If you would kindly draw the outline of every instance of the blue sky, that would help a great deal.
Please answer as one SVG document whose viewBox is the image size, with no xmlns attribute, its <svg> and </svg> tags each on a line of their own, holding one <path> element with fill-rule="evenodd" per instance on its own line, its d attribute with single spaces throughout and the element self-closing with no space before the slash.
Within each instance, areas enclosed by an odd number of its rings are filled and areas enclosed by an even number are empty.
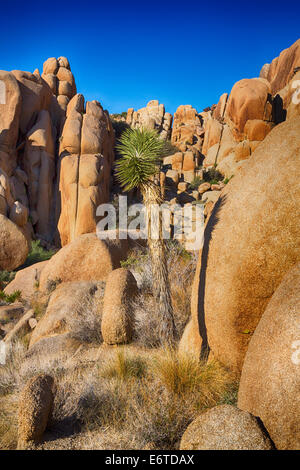
<svg viewBox="0 0 300 470">
<path fill-rule="evenodd" d="M 252 1 L 248 2 L 216 1 L 205 2 L 188 0 L 174 1 L 96 1 L 87 0 L 80 2 L 59 1 L 43 2 L 39 1 L 1 2 L 0 51 L 0 69 L 7 70 L 17 69 L 31 71 L 38 67 L 41 72 L 43 62 L 49 57 L 64 55 L 69 58 L 79 92 L 88 100 L 97 99 L 112 113 L 125 111 L 128 107 L 141 108 L 151 99 L 157 99 L 165 104 L 167 111 L 173 113 L 180 104 L 191 104 L 199 111 L 216 102 L 223 92 L 229 92 L 236 80 L 258 76 L 263 64 L 270 61 L 300 37 L 299 19 L 300 15 L 300 2 L 287 2 L 280 4 L 274 1 Z"/>
</svg>

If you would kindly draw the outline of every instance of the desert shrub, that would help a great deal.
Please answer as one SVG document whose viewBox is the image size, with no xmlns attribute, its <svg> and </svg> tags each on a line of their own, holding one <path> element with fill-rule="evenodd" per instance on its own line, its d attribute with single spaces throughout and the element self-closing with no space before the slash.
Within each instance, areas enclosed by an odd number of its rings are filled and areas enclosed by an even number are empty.
<svg viewBox="0 0 300 470">
<path fill-rule="evenodd" d="M 89 443 L 89 448 L 116 449 L 142 449 L 150 443 L 156 448 L 165 449 L 173 449 L 177 447 L 183 433 L 188 425 L 199 413 L 207 408 L 222 403 L 233 382 L 229 373 L 216 362 L 205 365 L 188 358 L 179 357 L 176 352 L 161 350 L 150 353 L 129 351 L 121 355 L 122 365 L 120 369 L 120 358 L 103 355 L 99 359 L 97 370 L 90 371 L 89 379 L 85 378 L 85 385 L 81 385 L 80 393 L 75 392 L 77 399 L 76 412 L 83 431 L 96 432 L 97 439 Z M 132 360 L 136 360 L 143 364 L 143 375 L 127 372 L 134 369 Z M 107 370 L 113 370 L 113 374 L 107 374 Z"/>
<path fill-rule="evenodd" d="M 206 170 L 203 175 L 204 181 L 208 182 L 211 184 L 216 184 L 220 181 L 222 181 L 224 177 L 223 176 L 215 167 L 213 167 Z"/>
<path fill-rule="evenodd" d="M 204 181 L 204 180 L 198 176 L 196 176 L 190 184 L 189 182 L 188 188 L 192 190 L 194 190 L 198 188 L 200 184 L 201 185 Z"/>
<path fill-rule="evenodd" d="M 5 303 L 9 303 L 7 304 L 13 303 L 21 298 L 21 292 L 18 290 L 17 290 L 10 294 L 6 294 L 4 291 L 0 291 L 0 301 L 2 301 Z"/>
<path fill-rule="evenodd" d="M 135 341 L 146 347 L 156 347 L 160 344 L 161 328 L 161 323 L 165 320 L 160 317 L 158 309 L 152 295 L 152 277 L 151 264 L 148 252 L 141 252 L 139 256 L 136 252 L 133 264 L 128 263 L 128 267 L 134 274 L 138 282 L 140 293 L 133 302 L 134 315 L 135 319 Z M 178 333 L 179 338 L 182 334 L 190 315 L 190 308 L 191 288 L 196 267 L 197 255 L 188 252 L 175 240 L 169 240 L 166 247 L 169 278 L 170 283 L 175 325 Z"/>
<path fill-rule="evenodd" d="M 74 308 L 71 315 L 67 318 L 67 324 L 71 337 L 83 343 L 102 343 L 101 324 L 104 292 L 105 286 L 104 282 L 99 282 L 95 291 L 92 295 L 88 294 L 77 303 Z"/>
<path fill-rule="evenodd" d="M 42 372 L 51 374 L 55 378 L 56 392 L 50 430 L 54 434 L 80 436 L 76 448 L 107 449 L 142 449 L 150 445 L 154 449 L 176 449 L 182 435 L 189 423 L 205 409 L 223 403 L 235 403 L 237 386 L 228 371 L 215 361 L 207 364 L 201 364 L 188 357 L 180 356 L 174 351 L 160 349 L 152 350 L 140 349 L 131 345 L 118 348 L 101 348 L 97 357 L 92 362 L 83 360 L 84 353 L 70 357 L 61 352 L 52 357 L 45 355 L 36 355 L 26 358 L 24 348 L 20 343 L 16 343 L 4 368 L 0 368 L 1 393 L 0 398 L 0 448 L 16 448 L 16 438 L 17 401 L 19 392 L 29 378 Z"/>
<path fill-rule="evenodd" d="M 32 265 L 36 263 L 48 260 L 55 254 L 55 250 L 47 250 L 41 246 L 40 240 L 33 240 L 31 244 L 31 248 L 29 252 L 28 256 L 24 264 L 19 268 L 17 269 L 23 269 Z"/>
<path fill-rule="evenodd" d="M 227 177 L 225 178 L 223 182 L 225 183 L 223 184 L 228 184 L 229 182 L 233 177 L 233 176 L 232 174 L 229 178 Z"/>
<path fill-rule="evenodd" d="M 111 122 L 112 122 L 112 126 L 115 132 L 115 135 L 117 139 L 120 138 L 123 132 L 130 127 L 125 121 L 118 120 L 114 119 L 112 119 Z"/>
<path fill-rule="evenodd" d="M 121 380 L 125 380 L 133 378 L 140 378 L 144 376 L 146 371 L 146 365 L 145 360 L 138 356 L 136 357 L 126 354 L 124 348 L 120 348 L 117 352 L 115 357 L 112 360 L 102 372 L 102 377 L 113 378 L 117 378 Z"/>
<path fill-rule="evenodd" d="M 17 405 L 17 395 L 1 398 L 0 399 L 0 446 L 1 450 L 12 450 L 16 449 L 17 443 L 17 417 L 16 413 Z"/>
<path fill-rule="evenodd" d="M 14 271 L 10 272 L 5 270 L 4 271 L 0 271 L 0 288 L 1 286 L 5 287 L 5 285 L 11 282 L 14 278 L 16 273 Z"/>
</svg>

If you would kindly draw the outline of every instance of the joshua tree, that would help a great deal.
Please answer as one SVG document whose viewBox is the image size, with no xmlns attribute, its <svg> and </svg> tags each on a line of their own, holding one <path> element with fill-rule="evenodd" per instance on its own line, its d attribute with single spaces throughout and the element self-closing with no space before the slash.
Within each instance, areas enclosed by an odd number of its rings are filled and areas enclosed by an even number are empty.
<svg viewBox="0 0 300 470">
<path fill-rule="evenodd" d="M 172 344 L 176 335 L 176 330 L 174 321 L 165 249 L 165 243 L 162 234 L 162 218 L 160 213 L 155 223 L 158 223 L 158 237 L 152 238 L 151 233 L 151 207 L 153 204 L 158 205 L 162 202 L 160 187 L 155 181 L 155 176 L 159 172 L 159 167 L 165 148 L 165 142 L 158 136 L 156 132 L 145 129 L 127 129 L 122 135 L 116 148 L 122 157 L 116 163 L 116 173 L 121 185 L 125 191 L 129 191 L 135 188 L 139 189 L 142 195 L 148 221 L 148 243 L 151 261 L 153 278 L 153 294 L 158 306 L 161 318 L 161 337 L 162 343 L 167 343 Z"/>
</svg>

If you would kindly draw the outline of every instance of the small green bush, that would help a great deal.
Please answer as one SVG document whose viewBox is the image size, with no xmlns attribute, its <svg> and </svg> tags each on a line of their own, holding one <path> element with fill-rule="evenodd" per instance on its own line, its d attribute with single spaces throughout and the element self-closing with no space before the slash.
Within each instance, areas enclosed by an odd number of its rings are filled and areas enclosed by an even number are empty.
<svg viewBox="0 0 300 470">
<path fill-rule="evenodd" d="M 205 181 L 203 179 L 198 176 L 196 176 L 190 184 L 189 182 L 188 188 L 194 190 L 198 188 L 200 184 L 201 184 Z"/>
<path fill-rule="evenodd" d="M 7 294 L 3 291 L 0 291 L 0 300 L 1 300 L 7 303 L 13 303 L 17 300 L 19 300 L 21 296 L 21 292 L 18 290 L 16 291 L 15 291 L 11 294 Z"/>
<path fill-rule="evenodd" d="M 27 258 L 25 262 L 19 269 L 23 269 L 32 265 L 36 263 L 48 260 L 55 254 L 55 250 L 47 250 L 40 245 L 40 240 L 36 240 L 31 242 L 31 248 Z"/>
<path fill-rule="evenodd" d="M 209 168 L 203 175 L 205 182 L 209 182 L 211 184 L 218 184 L 218 182 L 223 180 L 223 176 L 214 166 L 213 168 Z"/>
</svg>

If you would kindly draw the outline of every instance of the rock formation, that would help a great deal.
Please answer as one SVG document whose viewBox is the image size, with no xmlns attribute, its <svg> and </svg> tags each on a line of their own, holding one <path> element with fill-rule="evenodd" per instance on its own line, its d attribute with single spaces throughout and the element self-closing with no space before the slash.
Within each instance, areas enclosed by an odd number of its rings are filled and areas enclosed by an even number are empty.
<svg viewBox="0 0 300 470">
<path fill-rule="evenodd" d="M 248 413 L 229 405 L 221 405 L 213 408 L 203 413 L 190 424 L 184 434 L 181 441 L 180 450 L 269 450 L 273 448 L 270 440 L 262 430 L 256 418 Z"/>
<path fill-rule="evenodd" d="M 250 342 L 243 367 L 239 391 L 238 406 L 242 409 L 250 412 L 262 420 L 277 449 L 299 449 L 300 441 L 299 414 L 300 406 L 300 373 L 299 369 L 300 361 L 299 322 L 300 296 L 300 264 L 298 263 L 285 277 L 273 295 L 260 321 Z"/>
<path fill-rule="evenodd" d="M 246 162 L 243 168 L 228 184 L 215 205 L 205 230 L 205 238 L 195 278 L 192 299 L 192 314 L 198 327 L 194 344 L 198 344 L 197 338 L 199 330 L 203 340 L 203 350 L 209 344 L 216 358 L 238 372 L 241 371 L 244 358 L 250 339 L 272 295 L 286 273 L 299 259 L 300 248 L 298 235 L 300 230 L 299 219 L 293 215 L 299 212 L 300 188 L 299 180 L 300 168 L 300 116 L 275 127 Z M 292 186 L 293 192 L 289 193 Z"/>
<path fill-rule="evenodd" d="M 101 330 L 104 342 L 110 345 L 128 343 L 132 339 L 134 323 L 134 319 L 132 315 L 132 308 L 130 305 L 137 293 L 137 283 L 132 273 L 128 270 L 124 268 L 119 268 L 111 272 L 107 279 L 104 297 L 103 308 L 103 313 L 101 325 Z"/>
<path fill-rule="evenodd" d="M 128 109 L 127 116 L 126 120 L 127 124 L 135 128 L 147 128 L 155 130 L 159 133 L 164 140 L 169 140 L 171 136 L 172 116 L 171 114 L 165 112 L 165 108 L 163 104 L 159 104 L 158 100 L 153 100 L 148 102 L 147 106 L 136 111 L 132 108 Z"/>
<path fill-rule="evenodd" d="M 96 207 L 103 202 L 108 202 L 111 170 L 114 157 L 114 133 L 108 113 L 104 111 L 98 102 L 87 102 L 85 111 L 83 95 L 76 95 L 76 86 L 69 62 L 65 57 L 48 59 L 44 64 L 42 77 L 37 69 L 32 73 L 20 71 L 5 72 L 0 70 L 0 214 L 16 226 L 15 232 L 21 231 L 29 242 L 31 237 L 37 237 L 51 244 L 64 245 L 80 234 L 95 232 L 96 224 Z M 9 269 L 18 267 L 26 257 L 25 242 L 21 243 L 20 255 L 13 264 L 8 259 L 13 257 L 13 244 L 8 247 L 8 238 L 3 236 L 0 240 L 1 255 L 7 258 L 7 262 L 2 263 L 0 267 Z"/>
<path fill-rule="evenodd" d="M 54 381 L 52 377 L 48 375 L 42 374 L 31 378 L 22 390 L 19 402 L 18 435 L 18 449 L 25 449 L 29 446 L 38 442 L 41 438 L 47 426 L 51 414 L 54 398 Z"/>
</svg>

